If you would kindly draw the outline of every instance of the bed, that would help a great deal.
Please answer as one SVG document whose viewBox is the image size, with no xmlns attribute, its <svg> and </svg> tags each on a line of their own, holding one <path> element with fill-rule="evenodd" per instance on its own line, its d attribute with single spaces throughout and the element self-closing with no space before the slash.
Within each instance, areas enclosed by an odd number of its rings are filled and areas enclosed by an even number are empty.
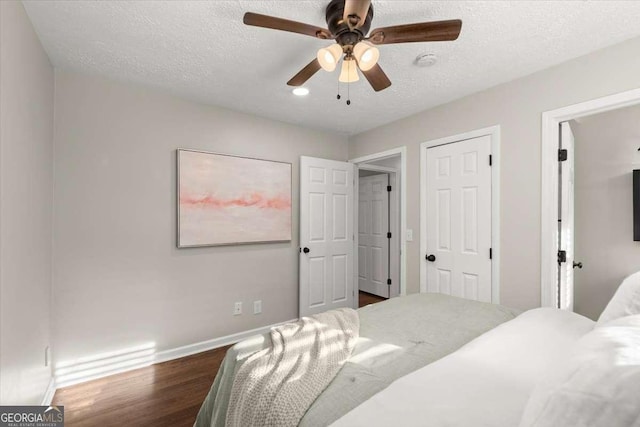
<svg viewBox="0 0 640 427">
<path fill-rule="evenodd" d="M 640 272 L 625 279 L 597 322 L 568 311 L 549 308 L 533 309 L 521 314 L 505 307 L 436 294 L 421 294 L 398 298 L 359 309 L 360 335 L 350 356 L 323 392 L 305 408 L 298 425 L 345 427 L 367 426 L 502 427 L 640 427 Z M 229 391 L 233 382 L 233 376 L 246 358 L 269 345 L 267 336 L 261 336 L 238 344 L 230 350 L 196 421 L 197 427 L 225 425 Z"/>
<path fill-rule="evenodd" d="M 386 426 L 516 427 L 640 427 L 640 272 L 625 278 L 597 322 L 569 311 L 547 308 L 533 309 L 487 332 L 456 351 L 399 379 L 332 424 L 333 427 Z"/>
<path fill-rule="evenodd" d="M 580 338 L 594 327 L 595 322 L 571 312 L 547 308 L 541 308 L 526 312 L 516 318 L 489 331 L 452 354 L 401 378 L 332 425 L 336 427 L 379 426 L 491 426 L 514 427 L 519 425 L 524 408 L 537 381 L 553 364 L 558 362 Z"/>
<path fill-rule="evenodd" d="M 516 310 L 497 305 L 458 298 L 440 294 L 414 294 L 367 306 L 358 310 L 360 321 L 360 334 L 351 356 L 334 379 L 309 408 L 300 422 L 300 426 L 326 426 L 337 420 L 362 403 L 390 385 L 393 381 L 437 360 L 455 351 L 475 338 L 503 323 L 513 319 L 520 313 Z M 261 335 L 243 341 L 229 349 L 211 388 L 200 410 L 195 425 L 199 427 L 216 427 L 225 425 L 229 397 L 235 373 L 240 365 L 251 355 L 269 346 L 269 335 Z"/>
</svg>

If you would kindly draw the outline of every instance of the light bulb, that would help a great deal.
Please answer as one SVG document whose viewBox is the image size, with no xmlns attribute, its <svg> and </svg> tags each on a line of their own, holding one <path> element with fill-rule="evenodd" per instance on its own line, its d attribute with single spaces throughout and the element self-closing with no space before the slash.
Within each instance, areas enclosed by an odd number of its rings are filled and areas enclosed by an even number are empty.
<svg viewBox="0 0 640 427">
<path fill-rule="evenodd" d="M 327 71 L 331 72 L 335 69 L 340 58 L 343 52 L 342 47 L 336 43 L 326 48 L 322 48 L 318 50 L 317 54 L 317 58 L 322 68 Z"/>
<path fill-rule="evenodd" d="M 359 68 L 363 71 L 367 71 L 374 67 L 377 63 L 379 58 L 379 50 L 375 47 L 369 43 L 365 42 L 358 42 L 354 47 L 354 55 L 358 63 Z"/>
<path fill-rule="evenodd" d="M 355 82 L 359 80 L 359 74 L 358 76 L 356 61 L 351 58 L 343 60 L 341 71 L 339 78 L 340 82 L 348 83 Z"/>
</svg>

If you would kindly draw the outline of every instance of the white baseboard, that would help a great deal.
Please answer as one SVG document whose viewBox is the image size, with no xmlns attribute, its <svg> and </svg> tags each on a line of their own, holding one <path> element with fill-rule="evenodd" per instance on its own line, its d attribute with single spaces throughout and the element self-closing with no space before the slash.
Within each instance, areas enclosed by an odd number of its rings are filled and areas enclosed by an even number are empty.
<svg viewBox="0 0 640 427">
<path fill-rule="evenodd" d="M 55 377 L 51 377 L 50 381 L 43 397 L 41 405 L 44 406 L 49 406 L 51 403 L 54 396 L 56 389 Z"/>
<path fill-rule="evenodd" d="M 196 343 L 172 349 L 156 352 L 145 357 L 139 362 L 129 364 L 117 363 L 113 363 L 109 366 L 108 360 L 101 367 L 101 373 L 93 373 L 86 375 L 76 375 L 71 379 L 66 379 L 58 374 L 49 386 L 52 390 L 50 394 L 49 403 L 56 389 L 70 386 L 105 377 L 149 366 L 153 364 L 165 362 L 236 343 L 252 336 L 262 334 L 267 332 L 273 327 L 288 323 L 297 321 L 297 319 L 293 319 L 288 321 L 278 323 L 209 340 Z M 68 371 L 69 369 L 73 370 L 73 366 L 64 368 Z M 49 396 L 49 388 L 45 396 Z"/>
<path fill-rule="evenodd" d="M 242 332 L 189 345 L 162 351 L 156 353 L 153 363 L 160 363 L 176 359 L 236 343 L 252 336 L 259 335 L 267 332 L 273 327 L 297 321 L 299 319 L 294 319 L 287 321 Z"/>
</svg>

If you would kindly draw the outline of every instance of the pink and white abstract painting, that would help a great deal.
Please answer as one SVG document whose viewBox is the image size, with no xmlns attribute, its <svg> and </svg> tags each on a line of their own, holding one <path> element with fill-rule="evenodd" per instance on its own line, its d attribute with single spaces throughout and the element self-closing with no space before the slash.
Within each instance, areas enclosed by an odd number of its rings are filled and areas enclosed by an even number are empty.
<svg viewBox="0 0 640 427">
<path fill-rule="evenodd" d="M 177 150 L 178 172 L 178 248 L 188 247 L 287 241 L 291 241 L 291 163 L 278 162 L 187 150 Z"/>
</svg>

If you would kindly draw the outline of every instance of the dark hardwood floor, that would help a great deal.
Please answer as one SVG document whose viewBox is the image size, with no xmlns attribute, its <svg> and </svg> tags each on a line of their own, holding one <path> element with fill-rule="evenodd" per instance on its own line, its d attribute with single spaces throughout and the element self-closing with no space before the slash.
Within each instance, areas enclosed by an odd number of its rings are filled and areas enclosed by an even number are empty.
<svg viewBox="0 0 640 427">
<path fill-rule="evenodd" d="M 380 302 L 387 300 L 387 298 L 385 298 L 365 292 L 361 291 L 359 291 L 359 307 L 363 307 L 363 306 Z"/>
<path fill-rule="evenodd" d="M 53 405 L 65 405 L 65 423 L 67 427 L 84 426 L 192 426 L 195 420 L 200 407 L 211 386 L 226 352 L 230 345 L 191 356 L 174 360 L 80 384 L 63 388 L 57 390 L 53 399 Z M 380 302 L 387 299 L 363 292 L 359 292 L 359 307 Z"/>
<path fill-rule="evenodd" d="M 65 405 L 65 426 L 192 426 L 195 420 L 200 407 L 212 384 L 228 346 L 190 356 L 170 361 L 57 390 L 53 399 L 53 405 Z"/>
</svg>

